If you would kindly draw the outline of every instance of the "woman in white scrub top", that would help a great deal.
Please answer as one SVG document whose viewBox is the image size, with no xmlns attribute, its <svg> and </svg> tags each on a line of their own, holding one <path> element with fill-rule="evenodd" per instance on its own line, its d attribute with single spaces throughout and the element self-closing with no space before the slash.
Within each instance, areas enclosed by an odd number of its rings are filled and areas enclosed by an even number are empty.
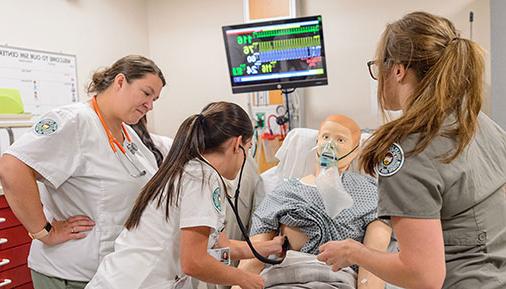
<svg viewBox="0 0 506 289">
<path fill-rule="evenodd" d="M 68 284 L 82 289 L 95 273 L 101 260 L 113 250 L 113 243 L 121 231 L 126 220 L 141 189 L 156 171 L 157 165 L 154 156 L 142 143 L 133 130 L 125 124 L 135 124 L 151 109 L 165 83 L 161 70 L 150 60 L 141 56 L 132 55 L 121 58 L 110 67 L 95 73 L 88 89 L 93 98 L 87 103 L 79 103 L 58 108 L 43 116 L 34 126 L 32 130 L 24 135 L 7 150 L 0 160 L 0 177 L 7 200 L 15 214 L 33 238 L 28 263 L 31 269 L 35 288 L 65 288 Z M 35 181 L 43 182 L 40 192 Z"/>
<path fill-rule="evenodd" d="M 223 178 L 234 180 L 243 166 L 246 156 L 245 147 L 250 148 L 253 129 L 250 119 L 244 110 L 234 103 L 218 102 L 206 106 L 201 113 L 187 118 L 180 127 L 168 155 L 159 170 L 142 191 L 126 223 L 126 228 L 117 239 L 115 245 L 115 252 L 105 257 L 92 281 L 88 284 L 87 289 L 145 289 L 192 288 L 189 276 L 208 283 L 227 285 L 239 285 L 242 289 L 263 288 L 263 279 L 259 276 L 227 265 L 231 259 L 253 258 L 252 254 L 245 242 L 228 240 L 223 233 L 225 214 L 225 198 L 233 193 L 227 191 Z M 264 256 L 280 253 L 283 239 L 279 237 L 273 240 L 255 244 L 258 251 Z"/>
</svg>

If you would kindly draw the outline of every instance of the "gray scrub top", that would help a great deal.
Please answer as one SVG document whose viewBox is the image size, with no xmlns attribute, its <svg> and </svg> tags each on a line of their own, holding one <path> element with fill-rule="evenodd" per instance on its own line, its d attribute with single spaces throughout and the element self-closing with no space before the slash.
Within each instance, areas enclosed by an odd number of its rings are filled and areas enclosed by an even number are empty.
<svg viewBox="0 0 506 289">
<path fill-rule="evenodd" d="M 424 151 L 416 155 L 390 158 L 386 163 L 395 163 L 383 175 L 394 172 L 391 176 L 379 176 L 379 199 L 378 214 L 380 218 L 394 216 L 427 219 L 441 219 L 444 239 L 446 266 L 446 277 L 443 288 L 468 288 L 493 289 L 506 288 L 506 133 L 484 114 L 480 113 L 477 133 L 461 155 L 449 164 L 445 164 L 436 157 L 455 148 L 455 140 L 441 136 L 436 137 Z M 411 151 L 416 144 L 419 135 L 413 134 L 398 144 L 405 153 Z"/>
</svg>

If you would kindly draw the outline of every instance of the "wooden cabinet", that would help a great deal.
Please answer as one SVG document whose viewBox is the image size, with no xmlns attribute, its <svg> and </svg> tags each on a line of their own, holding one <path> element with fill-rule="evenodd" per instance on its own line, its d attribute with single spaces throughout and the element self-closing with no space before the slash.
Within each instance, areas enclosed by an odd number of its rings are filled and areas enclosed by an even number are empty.
<svg viewBox="0 0 506 289">
<path fill-rule="evenodd" d="M 0 289 L 10 288 L 23 289 L 33 289 L 30 272 L 27 266 L 27 259 L 30 246 L 31 240 L 24 228 L 16 218 L 8 206 L 4 196 L 0 195 Z"/>
</svg>

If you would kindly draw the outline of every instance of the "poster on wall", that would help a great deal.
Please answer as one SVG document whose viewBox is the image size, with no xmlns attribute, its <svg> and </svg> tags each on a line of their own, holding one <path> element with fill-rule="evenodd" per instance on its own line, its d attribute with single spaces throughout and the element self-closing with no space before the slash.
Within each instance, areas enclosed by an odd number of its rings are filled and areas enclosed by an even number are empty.
<svg viewBox="0 0 506 289">
<path fill-rule="evenodd" d="M 79 101 L 77 86 L 78 84 L 77 77 L 76 56 L 74 55 L 21 48 L 0 45 L 0 89 L 14 89 L 19 91 L 24 107 L 25 113 L 30 113 L 35 116 L 43 114 L 56 107 Z"/>
</svg>

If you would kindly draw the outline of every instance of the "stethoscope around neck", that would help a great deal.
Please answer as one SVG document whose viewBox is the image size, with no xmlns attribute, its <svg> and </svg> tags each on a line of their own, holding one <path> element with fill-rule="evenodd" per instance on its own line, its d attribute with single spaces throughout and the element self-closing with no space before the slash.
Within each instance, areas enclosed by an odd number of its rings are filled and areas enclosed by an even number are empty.
<svg viewBox="0 0 506 289">
<path fill-rule="evenodd" d="M 243 172 L 247 158 L 245 149 L 241 145 L 240 148 L 242 150 L 244 158 L 240 171 L 236 189 L 233 197 L 229 196 L 226 192 L 226 197 L 229 204 L 233 211 L 242 234 L 246 241 L 254 256 L 261 262 L 274 265 L 281 264 L 284 259 L 285 258 L 274 260 L 261 255 L 254 247 L 249 237 L 249 235 L 240 217 L 238 209 L 238 203 L 240 192 L 240 186 Z M 285 236 L 285 240 L 282 246 L 283 248 L 283 253 L 285 253 L 289 246 L 288 240 Z M 232 202 L 232 198 L 234 198 L 234 202 Z M 222 178 L 219 172 L 218 175 Z"/>
<path fill-rule="evenodd" d="M 105 131 L 108 138 L 108 141 L 114 153 L 124 168 L 129 172 L 130 176 L 137 178 L 146 175 L 146 170 L 141 169 L 137 166 L 132 158 L 128 155 L 126 150 L 120 142 L 113 136 L 104 119 L 99 109 L 97 101 L 95 95 L 92 99 L 92 106 L 98 117 Z M 132 141 L 130 136 L 125 127 L 123 123 L 121 123 L 122 132 L 125 137 L 127 141 L 127 147 L 130 152 L 134 155 L 138 150 L 137 146 Z M 133 174 L 125 165 L 121 160 L 121 159 L 118 155 L 118 148 L 125 157 L 135 169 L 137 172 Z"/>
</svg>

